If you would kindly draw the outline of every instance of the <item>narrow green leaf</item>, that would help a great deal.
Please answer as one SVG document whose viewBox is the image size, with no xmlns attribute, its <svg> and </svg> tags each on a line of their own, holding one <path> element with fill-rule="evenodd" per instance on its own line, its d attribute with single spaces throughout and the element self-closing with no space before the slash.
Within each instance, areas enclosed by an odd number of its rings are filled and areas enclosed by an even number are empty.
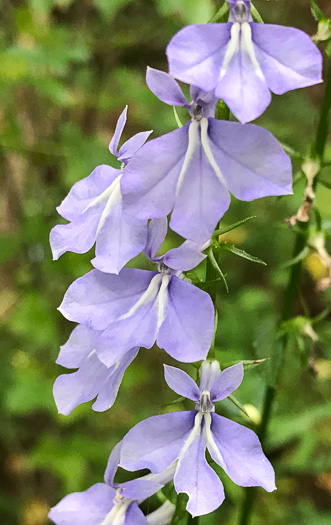
<svg viewBox="0 0 331 525">
<path fill-rule="evenodd" d="M 264 22 L 260 14 L 253 4 L 251 4 L 251 12 L 253 19 L 259 23 L 261 23 L 263 24 Z"/>
<path fill-rule="evenodd" d="M 184 127 L 183 126 L 183 125 L 178 115 L 178 114 L 177 110 L 175 106 L 173 106 L 173 110 L 175 118 L 178 128 Z"/>
<path fill-rule="evenodd" d="M 163 404 L 163 408 L 170 406 L 176 405 L 182 403 L 186 398 L 182 396 L 179 397 L 174 400 L 174 401 L 167 403 L 164 405 Z"/>
<path fill-rule="evenodd" d="M 330 309 L 326 309 L 323 311 L 311 320 L 312 324 L 315 324 L 320 322 L 324 320 L 328 317 L 330 313 Z"/>
<path fill-rule="evenodd" d="M 301 162 L 302 162 L 304 157 L 302 153 L 298 152 L 288 145 L 283 143 L 281 143 L 281 145 L 284 150 L 293 160 L 297 160 Z"/>
<path fill-rule="evenodd" d="M 229 362 L 223 363 L 221 363 L 222 369 L 229 368 L 227 367 L 233 366 L 242 362 L 245 370 L 250 370 L 266 362 L 270 358 L 262 358 L 264 359 L 248 360 L 237 360 Z"/>
<path fill-rule="evenodd" d="M 203 282 L 194 282 L 194 285 L 201 289 L 209 288 L 211 286 L 209 285 L 215 284 L 215 285 L 219 283 L 219 282 L 223 282 L 223 279 L 214 279 L 216 280 L 212 280 Z M 223 276 L 226 277 L 226 274 Z"/>
<path fill-rule="evenodd" d="M 294 266 L 304 259 L 309 253 L 310 251 L 309 247 L 306 246 L 297 256 L 291 259 L 280 266 L 281 269 L 284 269 Z"/>
<path fill-rule="evenodd" d="M 213 267 L 218 274 L 221 278 L 222 279 L 226 289 L 227 293 L 229 293 L 229 290 L 227 282 L 225 276 L 219 266 L 215 258 L 212 247 L 210 247 L 207 252 L 208 253 L 208 257 Z"/>
<path fill-rule="evenodd" d="M 248 414 L 244 407 L 237 399 L 233 394 L 230 394 L 228 397 L 228 398 L 244 415 L 250 419 Z"/>
<path fill-rule="evenodd" d="M 209 21 L 208 23 L 222 22 L 226 22 L 228 17 L 229 9 L 229 5 L 226 1 L 217 12 Z"/>
<path fill-rule="evenodd" d="M 268 264 L 267 263 L 260 259 L 247 253 L 247 252 L 236 247 L 235 245 L 231 244 L 223 243 L 219 243 L 220 249 L 221 248 L 231 252 L 238 256 L 248 260 L 255 263 L 261 264 L 266 266 Z"/>
<path fill-rule="evenodd" d="M 326 19 L 322 11 L 319 7 L 314 0 L 311 0 L 311 10 L 313 15 L 316 21 L 317 20 L 319 22 Z"/>
<path fill-rule="evenodd" d="M 232 230 L 237 228 L 243 224 L 257 217 L 255 216 L 250 216 L 233 224 L 215 231 L 213 236 L 216 237 L 218 237 Z"/>
</svg>

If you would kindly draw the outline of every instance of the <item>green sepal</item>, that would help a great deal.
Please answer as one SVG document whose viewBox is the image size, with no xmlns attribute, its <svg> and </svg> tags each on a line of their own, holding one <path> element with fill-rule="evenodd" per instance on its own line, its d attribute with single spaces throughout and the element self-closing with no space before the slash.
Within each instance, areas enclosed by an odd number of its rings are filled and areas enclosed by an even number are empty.
<svg viewBox="0 0 331 525">
<path fill-rule="evenodd" d="M 240 257 L 255 263 L 260 264 L 266 266 L 267 264 L 266 262 L 254 256 L 249 254 L 243 250 L 239 249 L 235 245 L 226 243 L 227 242 L 220 242 L 219 245 L 220 248 L 229 251 L 234 254 Z"/>
<path fill-rule="evenodd" d="M 210 246 L 207 251 L 209 260 L 210 260 L 211 264 L 215 270 L 222 280 L 226 289 L 227 293 L 229 293 L 229 289 L 225 276 L 219 266 L 216 260 L 215 256 L 213 252 L 213 248 L 214 247 Z"/>
<path fill-rule="evenodd" d="M 230 225 L 226 227 L 216 230 L 213 235 L 214 238 L 217 238 L 222 235 L 232 230 L 237 228 L 247 222 L 257 217 L 255 216 L 251 216 L 244 219 Z"/>
<path fill-rule="evenodd" d="M 233 366 L 242 362 L 244 367 L 244 370 L 250 370 L 255 368 L 259 366 L 269 360 L 271 358 L 261 358 L 263 359 L 247 360 L 237 360 L 229 362 L 223 363 L 222 361 L 222 369 L 224 369 Z"/>
</svg>

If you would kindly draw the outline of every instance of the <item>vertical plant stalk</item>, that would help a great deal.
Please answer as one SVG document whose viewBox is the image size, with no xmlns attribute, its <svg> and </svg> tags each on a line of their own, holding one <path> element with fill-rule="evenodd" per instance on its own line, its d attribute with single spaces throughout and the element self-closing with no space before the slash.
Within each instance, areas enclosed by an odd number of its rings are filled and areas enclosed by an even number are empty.
<svg viewBox="0 0 331 525">
<path fill-rule="evenodd" d="M 196 517 L 192 517 L 190 514 L 187 521 L 187 525 L 198 525 L 199 523 L 199 518 L 198 516 Z"/>
<path fill-rule="evenodd" d="M 316 139 L 312 147 L 311 152 L 312 156 L 318 159 L 322 165 L 330 126 L 331 110 L 331 67 L 329 62 L 324 97 L 320 112 L 319 124 L 317 130 Z M 292 267 L 286 291 L 283 310 L 281 318 L 281 322 L 287 321 L 292 317 L 295 303 L 300 288 L 302 269 L 302 260 Z M 281 366 L 280 365 L 273 386 L 268 386 L 265 393 L 261 423 L 259 429 L 258 433 L 262 446 L 266 438 L 276 393 L 276 387 Z M 255 488 L 248 488 L 246 491 L 239 523 L 241 525 L 248 525 L 252 514 L 256 490 Z M 301 224 L 301 232 L 297 236 L 293 252 L 293 258 L 300 254 L 307 244 L 308 238 L 308 233 L 310 221 Z M 280 363 L 282 363 L 288 342 L 288 334 L 284 334 L 279 341 Z M 319 178 L 315 176 L 313 188 L 315 188 Z"/>
</svg>

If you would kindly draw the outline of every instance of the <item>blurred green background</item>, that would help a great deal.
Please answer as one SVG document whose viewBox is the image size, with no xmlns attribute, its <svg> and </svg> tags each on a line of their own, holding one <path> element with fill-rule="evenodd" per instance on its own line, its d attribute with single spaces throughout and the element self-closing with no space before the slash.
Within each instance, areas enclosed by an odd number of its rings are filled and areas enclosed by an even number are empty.
<svg viewBox="0 0 331 525">
<path fill-rule="evenodd" d="M 50 229 L 60 221 L 55 209 L 74 183 L 89 174 L 98 163 L 117 164 L 107 150 L 117 118 L 126 104 L 130 106 L 125 138 L 145 129 L 154 129 L 155 137 L 176 127 L 172 110 L 151 95 L 144 81 L 146 65 L 166 70 L 165 48 L 172 35 L 186 23 L 207 23 L 220 3 L 207 0 L 2 0 L 0 39 L 0 146 L 1 150 L 0 295 L 1 344 L 0 357 L 0 525 L 44 525 L 50 508 L 69 492 L 87 489 L 91 484 L 101 481 L 110 450 L 129 428 L 141 419 L 170 409 L 164 406 L 175 398 L 163 381 L 162 362 L 172 362 L 162 350 L 143 350 L 127 372 L 114 408 L 105 413 L 94 413 L 88 405 L 79 407 L 68 417 L 58 416 L 52 396 L 52 383 L 63 370 L 54 363 L 60 347 L 74 328 L 56 310 L 70 282 L 90 269 L 90 255 L 65 254 L 58 262 L 52 262 L 48 239 Z M 291 336 L 269 436 L 265 448 L 276 469 L 278 490 L 270 495 L 259 489 L 253 525 L 293 524 L 322 525 L 331 523 L 330 406 L 327 401 L 330 390 L 331 365 L 328 361 L 331 337 L 328 317 L 312 326 L 301 317 L 316 317 L 330 305 L 330 289 L 320 293 L 315 286 L 326 274 L 325 262 L 313 252 L 305 259 L 302 292 L 296 304 L 296 320 L 288 326 Z M 293 164 L 298 178 L 293 197 L 264 199 L 250 204 L 234 200 L 221 225 L 226 225 L 253 214 L 258 217 L 227 236 L 228 240 L 268 262 L 268 267 L 257 266 L 228 252 L 220 261 L 231 288 L 228 296 L 221 287 L 219 297 L 220 324 L 217 336 L 217 355 L 222 362 L 269 357 L 271 333 L 280 313 L 289 270 L 280 266 L 290 258 L 295 235 L 283 221 L 299 209 L 305 184 L 297 164 Z M 320 85 L 276 98 L 258 123 L 273 132 L 278 139 L 305 154 L 314 140 L 324 87 Z M 296 26 L 313 35 L 318 27 L 311 14 L 308 0 L 256 1 L 256 5 L 267 22 Z M 258 423 L 266 377 L 266 364 L 246 372 L 245 380 L 236 395 Z M 201 524 L 236 524 L 244 491 L 221 474 L 228 498 L 214 516 L 201 519 Z M 329 229 L 331 222 L 331 190 L 319 185 L 316 206 Z M 248 425 L 236 407 L 224 401 L 220 412 Z M 330 0 L 319 0 L 319 6 L 331 17 Z M 331 160 L 331 147 L 329 143 L 326 157 Z M 154 509 L 155 498 L 145 504 Z M 194 373 L 194 368 L 186 365 L 187 372 Z M 331 175 L 325 169 L 324 180 Z"/>
</svg>

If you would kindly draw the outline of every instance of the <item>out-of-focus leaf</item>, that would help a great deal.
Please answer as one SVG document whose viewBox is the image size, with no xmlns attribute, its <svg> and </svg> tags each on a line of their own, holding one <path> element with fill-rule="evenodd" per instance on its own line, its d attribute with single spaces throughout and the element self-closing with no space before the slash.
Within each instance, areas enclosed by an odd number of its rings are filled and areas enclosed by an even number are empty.
<svg viewBox="0 0 331 525">
<path fill-rule="evenodd" d="M 133 2 L 133 0 L 110 0 L 112 1 L 106 0 L 94 0 L 96 5 L 102 12 L 107 18 L 114 17 L 118 11 Z"/>
<path fill-rule="evenodd" d="M 17 415 L 25 415 L 38 410 L 43 412 L 56 414 L 56 409 L 52 394 L 52 381 L 43 376 L 42 369 L 30 364 L 28 366 L 16 369 L 13 375 L 13 380 L 5 395 L 5 406 L 9 413 Z"/>
<path fill-rule="evenodd" d="M 281 265 L 281 269 L 285 269 L 289 267 L 297 265 L 300 261 L 301 261 L 309 254 L 310 250 L 310 248 L 306 246 L 297 256 Z"/>
</svg>

